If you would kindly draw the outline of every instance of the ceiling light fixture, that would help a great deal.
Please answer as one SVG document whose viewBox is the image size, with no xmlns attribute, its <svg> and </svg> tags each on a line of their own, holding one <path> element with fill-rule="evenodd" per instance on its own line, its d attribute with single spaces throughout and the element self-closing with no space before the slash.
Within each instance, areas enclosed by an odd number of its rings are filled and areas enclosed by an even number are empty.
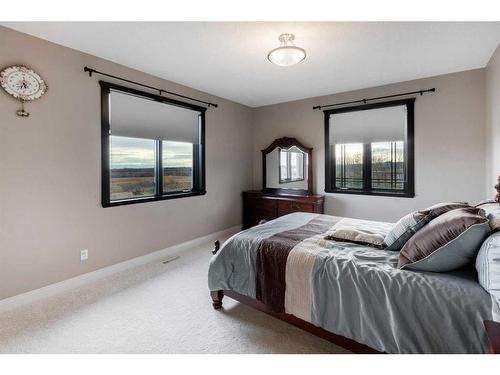
<svg viewBox="0 0 500 375">
<path fill-rule="evenodd" d="M 281 44 L 280 47 L 274 49 L 269 52 L 267 56 L 268 60 L 273 63 L 279 66 L 291 66 L 296 64 L 302 61 L 306 58 L 306 54 L 305 50 L 299 47 L 294 46 L 293 41 L 296 37 L 290 33 L 284 33 L 279 36 L 279 40 Z"/>
</svg>

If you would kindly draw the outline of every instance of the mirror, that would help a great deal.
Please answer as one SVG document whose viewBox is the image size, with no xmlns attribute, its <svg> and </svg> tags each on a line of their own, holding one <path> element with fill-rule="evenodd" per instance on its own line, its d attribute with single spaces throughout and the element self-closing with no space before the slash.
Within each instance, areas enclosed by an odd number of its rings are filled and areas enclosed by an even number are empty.
<svg viewBox="0 0 500 375">
<path fill-rule="evenodd" d="M 312 193 L 312 170 L 311 159 L 312 149 L 304 146 L 294 138 L 283 137 L 285 138 L 276 139 L 267 149 L 263 150 L 263 190 L 268 192 L 303 195 Z"/>
</svg>

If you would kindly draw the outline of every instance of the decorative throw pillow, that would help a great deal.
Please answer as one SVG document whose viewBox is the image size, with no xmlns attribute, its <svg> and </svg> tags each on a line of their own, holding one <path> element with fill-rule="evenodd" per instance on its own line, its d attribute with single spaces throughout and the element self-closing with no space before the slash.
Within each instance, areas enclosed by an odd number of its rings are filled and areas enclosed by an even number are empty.
<svg viewBox="0 0 500 375">
<path fill-rule="evenodd" d="M 428 222 L 444 213 L 454 209 L 469 207 L 468 203 L 462 202 L 444 202 L 433 205 L 424 210 L 413 212 L 405 216 L 398 221 L 395 226 L 387 235 L 385 239 L 386 250 L 399 251 L 412 236 L 419 230 L 425 226 Z"/>
<path fill-rule="evenodd" d="M 386 236 L 384 240 L 386 250 L 399 251 L 410 238 L 426 224 L 430 221 L 429 211 L 416 211 L 406 215 L 399 220 L 394 227 Z"/>
<path fill-rule="evenodd" d="M 344 226 L 345 227 L 340 227 L 329 233 L 325 237 L 326 240 L 331 240 L 335 241 L 348 242 L 369 246 L 382 249 L 384 246 L 384 237 L 380 234 L 365 230 L 358 229 L 354 227 Z"/>
<path fill-rule="evenodd" d="M 493 204 L 497 203 L 493 200 L 485 200 L 483 201 L 482 201 L 475 205 L 474 207 L 478 207 L 485 204 Z"/>
<path fill-rule="evenodd" d="M 489 236 L 483 243 L 477 255 L 475 264 L 478 275 L 478 280 L 481 286 L 493 296 L 498 301 L 500 301 L 500 231 Z"/>
<path fill-rule="evenodd" d="M 451 210 L 434 219 L 410 239 L 400 251 L 398 267 L 404 269 L 438 272 L 447 272 L 464 266 L 473 259 L 486 236 L 491 232 L 487 219 L 479 214 L 481 209 L 471 207 Z"/>
<path fill-rule="evenodd" d="M 483 211 L 485 216 L 489 221 L 490 227 L 493 233 L 500 230 L 500 204 L 493 201 L 489 201 L 487 202 L 481 203 L 475 206 L 475 207 L 479 208 Z"/>
<path fill-rule="evenodd" d="M 472 207 L 466 202 L 443 202 L 431 206 L 425 209 L 424 211 L 429 211 L 430 218 L 431 220 L 449 211 L 460 208 L 465 208 Z"/>
</svg>

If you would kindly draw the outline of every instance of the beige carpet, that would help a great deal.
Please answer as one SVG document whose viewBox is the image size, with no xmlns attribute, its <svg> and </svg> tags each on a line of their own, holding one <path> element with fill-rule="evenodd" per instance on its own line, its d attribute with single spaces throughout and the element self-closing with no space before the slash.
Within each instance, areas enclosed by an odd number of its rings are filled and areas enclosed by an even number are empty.
<svg viewBox="0 0 500 375">
<path fill-rule="evenodd" d="M 292 326 L 225 297 L 223 310 L 216 311 L 212 309 L 207 287 L 207 273 L 211 244 L 207 244 L 179 253 L 180 258 L 170 263 L 154 262 L 110 276 L 82 287 L 0 314 L 0 353 L 349 353 L 343 349 Z"/>
</svg>

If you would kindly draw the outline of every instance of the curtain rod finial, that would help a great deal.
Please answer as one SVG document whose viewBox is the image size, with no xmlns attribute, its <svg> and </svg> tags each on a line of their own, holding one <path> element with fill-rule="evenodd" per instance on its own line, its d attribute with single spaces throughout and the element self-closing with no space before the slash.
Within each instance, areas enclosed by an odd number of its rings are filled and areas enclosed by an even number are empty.
<svg viewBox="0 0 500 375">
<path fill-rule="evenodd" d="M 85 66 L 83 70 L 85 71 L 83 72 L 88 72 L 90 78 L 91 76 L 92 78 L 92 74 L 94 70 L 89 68 L 86 66 Z"/>
</svg>

